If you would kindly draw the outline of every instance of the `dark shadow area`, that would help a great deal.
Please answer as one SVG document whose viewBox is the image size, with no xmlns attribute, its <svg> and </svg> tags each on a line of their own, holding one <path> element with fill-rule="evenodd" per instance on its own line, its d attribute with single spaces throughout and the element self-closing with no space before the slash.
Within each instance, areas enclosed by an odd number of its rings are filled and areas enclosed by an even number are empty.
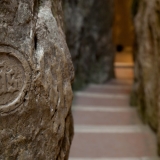
<svg viewBox="0 0 160 160">
<path fill-rule="evenodd" d="M 116 47 L 116 51 L 118 52 L 122 52 L 124 48 L 123 45 L 118 44 Z"/>
</svg>

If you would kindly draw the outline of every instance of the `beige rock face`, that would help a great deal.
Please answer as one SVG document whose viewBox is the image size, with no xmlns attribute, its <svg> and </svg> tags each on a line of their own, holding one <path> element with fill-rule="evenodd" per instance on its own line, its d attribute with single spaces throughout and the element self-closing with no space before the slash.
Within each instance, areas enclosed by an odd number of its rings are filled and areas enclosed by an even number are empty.
<svg viewBox="0 0 160 160">
<path fill-rule="evenodd" d="M 60 160 L 67 159 L 73 134 L 71 109 L 72 95 L 71 83 L 74 76 L 73 66 L 71 60 L 70 54 L 65 41 L 63 30 L 61 2 L 60 0 L 42 0 L 38 1 L 34 0 L 4 0 L 0 2 L 0 159 L 33 160 Z"/>
<path fill-rule="evenodd" d="M 138 11 L 135 17 L 135 21 L 136 41 L 136 49 L 135 53 L 136 57 L 135 68 L 135 83 L 134 88 L 138 97 L 138 104 L 140 112 L 143 117 L 147 123 L 149 123 L 152 128 L 157 131 L 160 129 L 158 126 L 160 125 L 159 114 L 159 107 L 160 109 L 159 102 L 159 91 L 160 85 L 159 81 L 160 73 L 159 67 L 160 69 L 160 13 L 160 0 L 140 0 L 139 3 Z"/>
</svg>

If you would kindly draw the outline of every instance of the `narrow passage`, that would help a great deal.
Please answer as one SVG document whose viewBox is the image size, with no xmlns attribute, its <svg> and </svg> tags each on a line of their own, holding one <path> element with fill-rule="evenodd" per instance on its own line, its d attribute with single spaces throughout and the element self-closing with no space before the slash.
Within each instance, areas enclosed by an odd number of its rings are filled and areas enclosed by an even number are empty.
<svg viewBox="0 0 160 160">
<path fill-rule="evenodd" d="M 153 132 L 149 129 L 150 128 L 142 123 L 135 108 L 129 105 L 129 98 L 132 86 L 132 70 L 124 70 L 123 68 L 119 68 L 116 70 L 120 76 L 125 76 L 129 78 L 113 80 L 108 84 L 100 85 L 96 85 L 90 84 L 85 90 L 75 93 L 75 97 L 73 107 L 73 112 L 75 128 L 75 133 L 73 141 L 69 160 L 158 160 L 156 150 L 156 138 Z"/>
</svg>

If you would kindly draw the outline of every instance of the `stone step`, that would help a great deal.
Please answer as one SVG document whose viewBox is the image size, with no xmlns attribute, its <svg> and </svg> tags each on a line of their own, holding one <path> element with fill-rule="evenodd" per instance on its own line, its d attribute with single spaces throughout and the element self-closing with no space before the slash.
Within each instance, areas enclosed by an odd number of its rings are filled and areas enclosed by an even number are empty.
<svg viewBox="0 0 160 160">
<path fill-rule="evenodd" d="M 82 105 L 84 106 L 78 105 L 73 105 L 72 108 L 73 111 L 77 110 L 82 111 L 96 111 L 111 112 L 125 112 L 129 111 L 127 112 L 132 111 L 130 112 L 136 111 L 136 108 L 134 107 L 116 107 L 102 106 L 95 106 L 91 105 L 93 106 L 86 105 L 88 106 Z"/>
<path fill-rule="evenodd" d="M 112 107 L 110 106 L 115 107 L 129 107 L 129 96 L 117 95 L 118 96 L 112 95 L 101 95 L 103 94 L 98 95 L 94 94 L 96 95 L 91 94 L 93 95 L 89 94 L 82 93 L 80 94 L 75 94 L 73 104 L 85 106 L 103 106 L 103 107 L 105 106 Z"/>
<path fill-rule="evenodd" d="M 133 79 L 113 79 L 105 84 L 110 85 L 123 86 L 131 86 L 133 83 Z"/>
<path fill-rule="evenodd" d="M 128 68 L 124 67 L 126 68 L 119 67 L 115 67 L 115 70 L 114 68 L 116 77 L 118 79 L 126 80 L 124 79 L 129 80 L 127 79 L 133 80 L 134 78 L 134 72 L 132 68 Z"/>
<path fill-rule="evenodd" d="M 117 99 L 128 99 L 129 97 L 129 95 L 127 94 L 113 94 L 109 93 L 107 94 L 95 93 L 87 92 L 89 93 L 85 92 L 76 92 L 75 95 L 76 97 L 81 96 L 83 96 L 91 98 L 105 98 L 114 99 L 112 98 Z"/>
<path fill-rule="evenodd" d="M 160 160 L 158 157 L 143 157 L 137 158 L 138 157 L 129 158 L 131 157 L 127 157 L 123 158 L 69 158 L 69 160 Z"/>
<path fill-rule="evenodd" d="M 139 157 L 156 157 L 156 141 L 154 136 L 147 130 L 142 127 L 142 128 L 131 127 L 125 128 L 127 127 L 101 127 L 94 129 L 90 126 L 86 127 L 87 128 L 78 126 L 75 129 L 75 134 L 71 149 L 70 157 L 73 158 L 97 158 L 97 159 L 106 157 L 111 158 L 121 158 L 128 157 L 132 158 Z"/>
<path fill-rule="evenodd" d="M 98 107 L 78 106 L 73 106 L 73 111 L 74 123 L 77 124 L 94 125 L 130 125 L 141 124 L 141 122 L 138 117 L 135 108 L 118 108 Z"/>
<path fill-rule="evenodd" d="M 109 125 L 111 126 L 107 125 L 75 125 L 74 129 L 75 131 L 75 133 L 133 133 L 148 132 L 148 127 L 147 127 L 143 125 L 126 125 L 128 126 L 124 125 L 123 126 L 117 125 L 118 126 L 114 125 Z"/>
<path fill-rule="evenodd" d="M 106 89 L 104 90 L 108 89 L 123 90 L 128 90 L 132 88 L 132 85 L 130 84 L 126 84 L 128 85 L 124 84 L 123 85 L 117 84 L 113 84 L 116 82 L 112 81 L 110 82 L 109 82 L 106 84 L 92 84 L 88 85 L 88 87 L 84 89 L 86 90 L 91 88 L 96 89 L 103 89 L 101 90 Z"/>
<path fill-rule="evenodd" d="M 110 86 L 103 85 L 101 86 L 91 85 L 87 87 L 83 92 L 89 93 L 93 93 L 108 94 L 116 94 L 114 95 L 120 94 L 125 95 L 129 95 L 131 91 L 131 87 L 129 86 L 125 86 L 127 87 L 118 86 L 112 85 L 114 86 L 108 85 Z"/>
</svg>

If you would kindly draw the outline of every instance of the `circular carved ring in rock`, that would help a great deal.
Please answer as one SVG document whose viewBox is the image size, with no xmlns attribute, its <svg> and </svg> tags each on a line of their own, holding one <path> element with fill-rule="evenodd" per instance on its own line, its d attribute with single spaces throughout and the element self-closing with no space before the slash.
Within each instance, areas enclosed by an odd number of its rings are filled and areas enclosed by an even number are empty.
<svg viewBox="0 0 160 160">
<path fill-rule="evenodd" d="M 7 46 L 5 47 L 0 46 L 0 113 L 7 113 L 12 111 L 22 104 L 25 97 L 30 88 L 31 76 L 31 70 L 28 62 L 22 54 L 18 51 L 12 48 Z"/>
</svg>

